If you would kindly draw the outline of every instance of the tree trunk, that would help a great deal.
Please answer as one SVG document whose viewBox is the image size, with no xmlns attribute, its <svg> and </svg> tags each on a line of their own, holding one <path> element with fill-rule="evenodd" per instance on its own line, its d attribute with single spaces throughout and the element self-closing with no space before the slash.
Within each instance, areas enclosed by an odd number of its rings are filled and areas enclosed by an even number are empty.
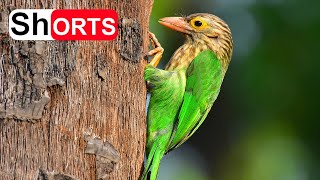
<svg viewBox="0 0 320 180">
<path fill-rule="evenodd" d="M 122 179 L 139 179 L 143 166 L 146 127 L 145 120 L 145 99 L 146 91 L 143 73 L 145 62 L 142 55 L 148 50 L 148 32 L 149 17 L 153 0 L 127 0 L 123 1 L 107 0 L 102 1 L 94 0 L 51 1 L 33 0 L 0 0 L 0 7 L 0 142 L 0 179 Z M 115 9 L 119 15 L 119 34 L 117 39 L 113 41 L 16 41 L 11 39 L 8 34 L 8 14 L 15 8 L 32 9 Z"/>
</svg>

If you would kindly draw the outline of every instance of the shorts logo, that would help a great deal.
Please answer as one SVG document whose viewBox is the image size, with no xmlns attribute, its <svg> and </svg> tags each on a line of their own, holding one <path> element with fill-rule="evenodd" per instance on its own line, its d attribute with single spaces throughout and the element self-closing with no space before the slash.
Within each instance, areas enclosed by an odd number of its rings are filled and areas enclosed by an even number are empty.
<svg viewBox="0 0 320 180">
<path fill-rule="evenodd" d="M 116 38 L 118 34 L 118 16 L 115 10 L 65 10 L 43 9 L 16 9 L 9 14 L 9 33 L 12 38 L 16 40 L 112 40 Z"/>
</svg>

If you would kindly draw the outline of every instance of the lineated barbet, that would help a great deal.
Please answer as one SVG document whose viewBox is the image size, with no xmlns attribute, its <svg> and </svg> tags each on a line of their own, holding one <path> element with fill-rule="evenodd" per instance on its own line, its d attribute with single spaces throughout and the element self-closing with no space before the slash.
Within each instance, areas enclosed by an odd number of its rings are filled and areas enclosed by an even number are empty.
<svg viewBox="0 0 320 180">
<path fill-rule="evenodd" d="M 163 49 L 153 34 L 149 33 L 155 47 L 147 55 L 154 56 L 146 68 L 144 74 L 148 89 L 151 95 L 147 116 L 147 140 L 146 151 L 147 159 L 146 166 L 141 179 L 147 179 L 156 180 L 158 171 L 162 157 L 168 152 L 184 143 L 199 127 L 205 119 L 219 93 L 221 85 L 231 59 L 233 47 L 231 32 L 227 24 L 217 16 L 203 13 L 199 13 L 184 17 L 167 17 L 159 20 L 160 24 L 183 34 L 186 39 L 185 43 L 174 53 L 164 70 L 156 68 L 162 56 Z"/>
</svg>

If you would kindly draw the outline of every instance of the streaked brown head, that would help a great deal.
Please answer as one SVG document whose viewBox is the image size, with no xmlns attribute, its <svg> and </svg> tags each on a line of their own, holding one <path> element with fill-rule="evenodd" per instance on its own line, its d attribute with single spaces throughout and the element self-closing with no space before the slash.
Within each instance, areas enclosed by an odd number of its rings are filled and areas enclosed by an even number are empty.
<svg viewBox="0 0 320 180">
<path fill-rule="evenodd" d="M 218 17 L 214 15 L 203 13 L 199 13 L 197 14 L 193 14 L 186 17 L 169 17 L 163 18 L 159 20 L 160 24 L 161 24 L 171 29 L 182 33 L 186 35 L 187 39 L 187 43 L 191 43 L 198 47 L 202 49 L 210 49 L 214 51 L 221 62 L 226 69 L 230 61 L 232 55 L 233 45 L 232 37 L 230 29 L 226 23 Z"/>
</svg>

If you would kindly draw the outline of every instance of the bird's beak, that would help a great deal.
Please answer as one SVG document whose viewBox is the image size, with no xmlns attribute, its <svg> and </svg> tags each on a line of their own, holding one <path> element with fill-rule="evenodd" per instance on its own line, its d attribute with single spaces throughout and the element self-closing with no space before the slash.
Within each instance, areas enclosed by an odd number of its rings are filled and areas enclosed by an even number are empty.
<svg viewBox="0 0 320 180">
<path fill-rule="evenodd" d="M 192 29 L 191 28 L 188 23 L 183 19 L 185 18 L 179 17 L 166 17 L 159 20 L 159 23 L 173 30 L 184 33 L 189 34 L 190 34 Z"/>
</svg>

